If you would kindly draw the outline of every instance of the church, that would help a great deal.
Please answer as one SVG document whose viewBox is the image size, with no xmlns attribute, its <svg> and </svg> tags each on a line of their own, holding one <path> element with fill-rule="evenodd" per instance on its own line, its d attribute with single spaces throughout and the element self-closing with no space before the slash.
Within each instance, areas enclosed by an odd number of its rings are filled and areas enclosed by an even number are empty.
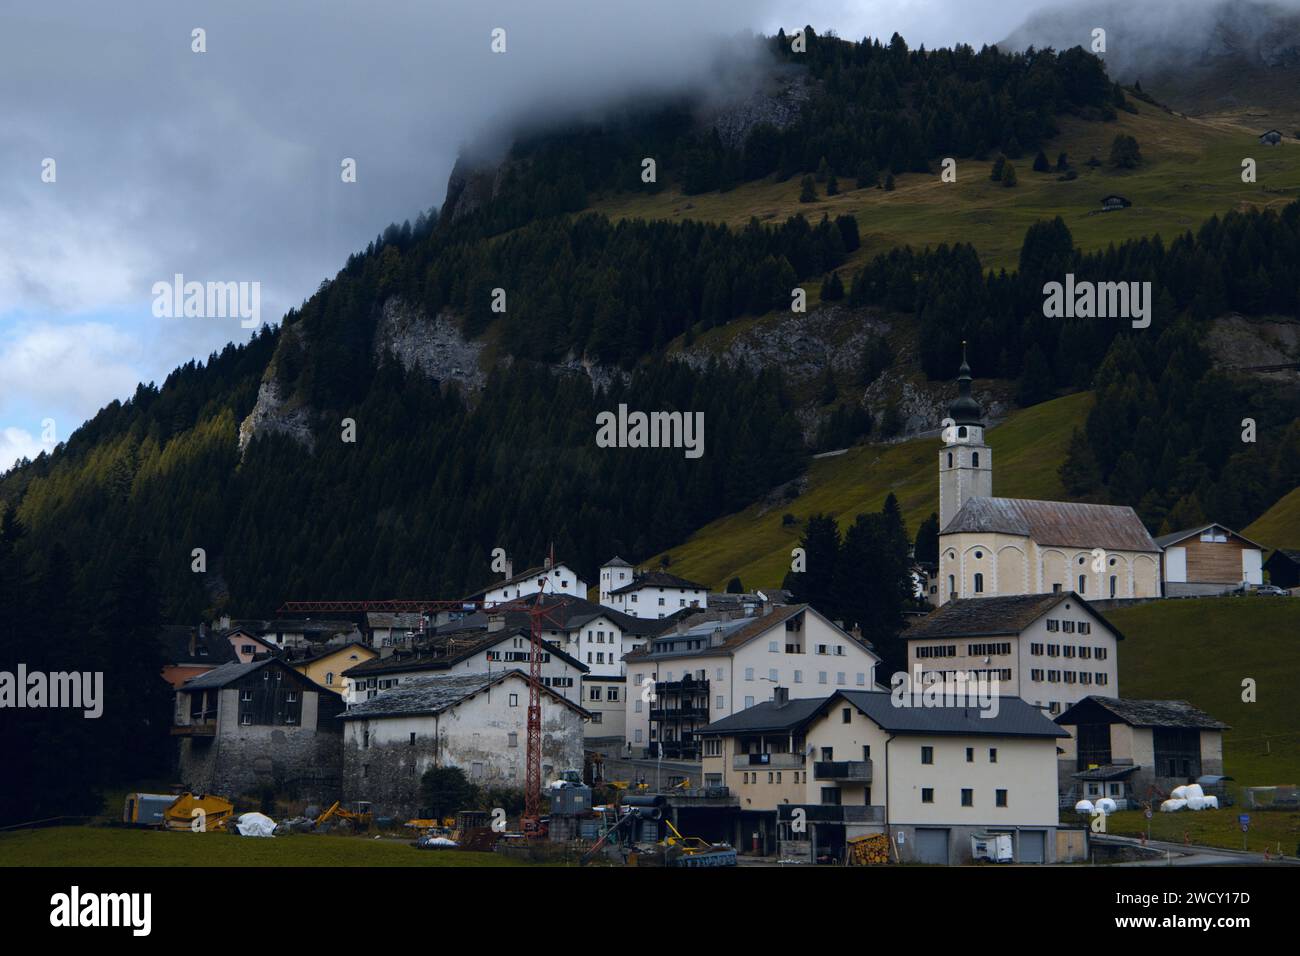
<svg viewBox="0 0 1300 956">
<path fill-rule="evenodd" d="M 992 452 L 984 440 L 983 410 L 971 394 L 971 372 L 964 351 L 958 379 L 959 395 L 949 408 L 950 423 L 944 430 L 940 457 L 939 568 L 931 599 L 938 605 L 957 599 L 1074 591 L 1085 599 L 1160 597 L 1160 549 L 1131 507 L 994 497 Z"/>
</svg>

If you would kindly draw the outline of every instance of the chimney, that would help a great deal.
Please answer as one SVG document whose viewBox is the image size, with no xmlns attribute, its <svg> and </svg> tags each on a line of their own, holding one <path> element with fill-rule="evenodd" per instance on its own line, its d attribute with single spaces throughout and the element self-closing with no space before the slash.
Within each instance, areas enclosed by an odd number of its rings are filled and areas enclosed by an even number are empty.
<svg viewBox="0 0 1300 956">
<path fill-rule="evenodd" d="M 219 628 L 223 630 L 229 629 L 231 625 L 231 620 L 229 615 L 222 615 L 218 623 Z"/>
<path fill-rule="evenodd" d="M 860 641 L 863 639 L 863 634 L 860 624 L 855 623 L 850 632 L 851 636 Z"/>
<path fill-rule="evenodd" d="M 773 702 L 775 706 L 779 708 L 787 705 L 789 701 L 788 688 L 777 686 L 773 688 Z"/>
<path fill-rule="evenodd" d="M 487 629 L 488 633 L 493 633 L 501 631 L 505 625 L 505 618 L 504 614 L 489 614 L 487 620 Z"/>
</svg>

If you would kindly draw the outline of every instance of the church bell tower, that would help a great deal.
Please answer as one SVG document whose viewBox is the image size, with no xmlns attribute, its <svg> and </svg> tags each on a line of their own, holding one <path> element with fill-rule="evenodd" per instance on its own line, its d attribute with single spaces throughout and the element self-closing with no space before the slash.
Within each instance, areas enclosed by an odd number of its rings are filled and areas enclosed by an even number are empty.
<svg viewBox="0 0 1300 956">
<path fill-rule="evenodd" d="M 958 398 L 950 405 L 942 434 L 944 445 L 940 452 L 940 501 L 939 524 L 942 533 L 967 500 L 974 497 L 992 497 L 991 449 L 984 442 L 983 408 L 971 396 L 971 371 L 966 359 L 966 343 L 963 341 L 963 356 L 958 377 Z"/>
</svg>

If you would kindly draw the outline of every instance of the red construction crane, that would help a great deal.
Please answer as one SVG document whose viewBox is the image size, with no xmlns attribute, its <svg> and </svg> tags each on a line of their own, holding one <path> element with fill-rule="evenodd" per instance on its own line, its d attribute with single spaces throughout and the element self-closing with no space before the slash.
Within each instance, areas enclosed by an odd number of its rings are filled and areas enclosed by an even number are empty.
<svg viewBox="0 0 1300 956">
<path fill-rule="evenodd" d="M 526 612 L 530 619 L 530 651 L 525 790 L 525 807 L 521 826 L 527 836 L 541 835 L 541 690 L 542 630 L 545 619 L 557 624 L 562 623 L 552 616 L 556 606 L 547 607 L 542 604 L 546 582 L 544 576 L 539 583 L 539 591 L 527 597 L 493 604 L 489 607 L 482 602 L 461 600 L 366 600 L 286 601 L 276 612 L 287 614 L 388 612 L 393 613 L 413 613 L 490 610 L 494 612 Z"/>
</svg>

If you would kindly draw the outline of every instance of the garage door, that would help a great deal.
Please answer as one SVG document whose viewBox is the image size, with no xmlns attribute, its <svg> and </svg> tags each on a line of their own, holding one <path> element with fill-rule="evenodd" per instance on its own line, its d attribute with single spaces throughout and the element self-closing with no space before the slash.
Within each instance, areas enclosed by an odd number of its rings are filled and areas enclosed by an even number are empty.
<svg viewBox="0 0 1300 956">
<path fill-rule="evenodd" d="M 915 834 L 917 858 L 918 862 L 934 864 L 948 865 L 949 829 L 918 829 Z"/>
<path fill-rule="evenodd" d="M 1020 863 L 1045 863 L 1045 831 L 1021 831 L 1019 839 L 1020 851 Z"/>
</svg>

